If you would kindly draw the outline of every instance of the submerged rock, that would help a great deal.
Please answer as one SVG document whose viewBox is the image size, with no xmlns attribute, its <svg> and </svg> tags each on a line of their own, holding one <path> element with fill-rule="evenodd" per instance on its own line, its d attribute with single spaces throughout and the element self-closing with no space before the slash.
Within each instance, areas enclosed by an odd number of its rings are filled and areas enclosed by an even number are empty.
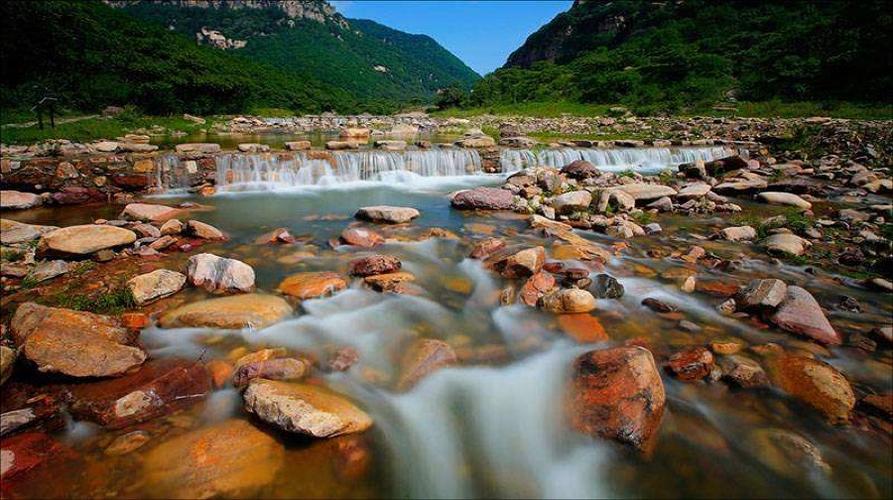
<svg viewBox="0 0 893 500">
<path fill-rule="evenodd" d="M 718 363 L 722 373 L 722 378 L 734 385 L 743 388 L 750 388 L 765 387 L 769 386 L 769 379 L 762 367 L 757 361 L 747 357 L 733 354 L 719 358 Z"/>
<path fill-rule="evenodd" d="M 45 234 L 41 238 L 39 248 L 44 251 L 55 252 L 65 254 L 84 255 L 96 252 L 100 250 L 132 244 L 138 238 L 133 231 L 108 225 L 79 225 L 58 229 Z"/>
<path fill-rule="evenodd" d="M 400 364 L 400 377 L 397 383 L 397 388 L 402 391 L 411 388 L 423 378 L 444 367 L 454 365 L 458 363 L 456 354 L 450 345 L 442 341 L 434 339 L 417 339 L 404 354 Z"/>
<path fill-rule="evenodd" d="M 578 431 L 594 437 L 598 436 L 628 444 L 647 452 L 653 445 L 652 439 L 657 431 L 664 411 L 665 397 L 664 387 L 650 351 L 640 347 L 618 347 L 587 352 L 578 357 L 573 364 L 569 391 L 568 408 L 571 425 Z"/>
<path fill-rule="evenodd" d="M 376 232 L 363 228 L 346 228 L 341 234 L 341 239 L 345 244 L 355 246 L 366 248 L 374 247 L 384 243 L 384 238 Z"/>
<path fill-rule="evenodd" d="M 355 215 L 356 218 L 364 220 L 394 224 L 406 223 L 420 216 L 420 212 L 416 208 L 389 206 L 382 205 L 380 206 L 372 206 L 360 208 Z"/>
<path fill-rule="evenodd" d="M 278 286 L 277 291 L 284 294 L 304 300 L 327 296 L 340 291 L 347 287 L 347 282 L 341 275 L 331 272 L 305 272 L 288 276 Z"/>
<path fill-rule="evenodd" d="M 137 305 L 144 305 L 152 301 L 172 295 L 182 289 L 187 279 L 182 273 L 165 269 L 159 269 L 149 273 L 143 274 L 128 280 L 127 285 Z"/>
<path fill-rule="evenodd" d="M 477 242 L 473 248 L 469 256 L 474 259 L 484 259 L 488 257 L 492 254 L 506 247 L 506 242 L 499 238 L 487 238 L 487 239 Z"/>
<path fill-rule="evenodd" d="M 292 313 L 292 308 L 285 300 L 278 296 L 261 294 L 243 294 L 206 300 L 188 304 L 169 311 L 162 315 L 158 324 L 163 328 L 192 327 L 204 327 L 228 329 L 240 329 L 245 328 L 262 329 L 283 319 Z"/>
<path fill-rule="evenodd" d="M 238 260 L 225 258 L 208 253 L 191 256 L 188 261 L 187 270 L 188 280 L 192 285 L 203 288 L 210 292 L 228 292 L 232 291 L 249 292 L 254 289 L 255 279 L 254 270 L 248 265 Z"/>
<path fill-rule="evenodd" d="M 748 446 L 754 455 L 761 463 L 777 473 L 793 479 L 800 479 L 812 469 L 828 475 L 831 471 L 831 466 L 825 462 L 819 449 L 809 441 L 803 437 L 790 431 L 781 429 L 758 429 L 749 435 Z"/>
<path fill-rule="evenodd" d="M 597 275 L 590 289 L 595 297 L 599 298 L 614 299 L 622 297 L 625 291 L 623 285 L 613 277 L 607 274 L 602 273 Z"/>
<path fill-rule="evenodd" d="M 372 418 L 341 396 L 320 386 L 256 379 L 251 382 L 243 395 L 246 410 L 258 416 L 261 420 L 274 425 L 283 430 L 319 438 L 328 438 L 346 434 L 365 431 L 372 426 Z"/>
<path fill-rule="evenodd" d="M 805 357 L 786 355 L 774 355 L 769 361 L 771 381 L 786 392 L 810 405 L 819 411 L 833 423 L 848 422 L 856 401 L 852 387 L 845 377 L 831 365 L 815 359 Z"/>
</svg>

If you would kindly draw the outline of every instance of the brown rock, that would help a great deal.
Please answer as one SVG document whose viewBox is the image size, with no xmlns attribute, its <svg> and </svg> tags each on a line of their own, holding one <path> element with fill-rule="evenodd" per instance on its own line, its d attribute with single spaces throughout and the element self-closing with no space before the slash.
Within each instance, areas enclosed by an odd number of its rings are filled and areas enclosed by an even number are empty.
<svg viewBox="0 0 893 500">
<path fill-rule="evenodd" d="M 352 276 L 358 276 L 363 277 L 397 272 L 401 269 L 402 264 L 398 258 L 387 255 L 373 255 L 352 260 L 349 265 L 349 274 Z"/>
<path fill-rule="evenodd" d="M 259 294 L 244 294 L 200 301 L 185 305 L 164 313 L 159 320 L 159 325 L 163 328 L 192 327 L 206 327 L 228 329 L 239 329 L 246 328 L 261 329 L 279 321 L 292 313 L 292 308 L 285 300 L 278 296 Z"/>
<path fill-rule="evenodd" d="M 410 294 L 415 294 L 411 291 L 414 284 L 410 283 L 415 280 L 415 276 L 408 272 L 403 271 L 391 273 L 381 274 L 365 277 L 363 281 L 367 285 L 379 292 L 389 292 L 401 294 L 409 293 Z"/>
<path fill-rule="evenodd" d="M 770 320 L 783 330 L 809 337 L 821 343 L 838 345 L 842 343 L 842 339 L 830 324 L 818 303 L 808 291 L 800 287 L 791 285 L 787 287 L 785 299 Z"/>
<path fill-rule="evenodd" d="M 277 291 L 284 294 L 304 300 L 327 296 L 340 291 L 347 287 L 347 282 L 341 275 L 331 272 L 306 272 L 304 273 L 299 273 L 289 276 L 279 284 Z"/>
<path fill-rule="evenodd" d="M 474 259 L 484 259 L 507 245 L 504 240 L 497 238 L 488 238 L 475 244 L 469 256 Z"/>
<path fill-rule="evenodd" d="M 366 248 L 371 248 L 384 243 L 384 238 L 377 233 L 368 229 L 354 227 L 356 228 L 346 228 L 341 234 L 341 239 L 344 244 Z"/>
<path fill-rule="evenodd" d="M 580 289 L 573 288 L 569 289 L 562 289 L 546 295 L 542 298 L 542 306 L 544 310 L 557 314 L 578 313 L 585 313 L 591 311 L 596 308 L 596 300 L 590 292 Z"/>
<path fill-rule="evenodd" d="M 423 378 L 444 367 L 457 364 L 458 360 L 454 351 L 450 345 L 442 341 L 433 339 L 417 339 L 404 354 L 401 361 L 401 374 L 397 384 L 398 391 L 408 390 Z"/>
<path fill-rule="evenodd" d="M 847 422 L 856 401 L 852 388 L 846 378 L 832 366 L 816 359 L 787 355 L 778 355 L 770 358 L 770 376 L 773 383 L 791 395 L 802 400 L 822 413 L 833 423 Z"/>
<path fill-rule="evenodd" d="M 711 352 L 705 348 L 700 346 L 684 350 L 673 354 L 669 359 L 667 369 L 679 379 L 685 381 L 694 381 L 702 379 L 709 375 L 713 368 L 714 364 L 714 358 Z"/>
<path fill-rule="evenodd" d="M 522 287 L 519 293 L 519 300 L 527 306 L 535 307 L 540 299 L 548 292 L 554 288 L 556 284 L 554 277 L 549 273 L 540 271 L 531 276 Z"/>
<path fill-rule="evenodd" d="M 311 364 L 307 360 L 291 358 L 278 358 L 241 364 L 235 372 L 233 376 L 233 385 L 237 388 L 242 388 L 247 386 L 249 382 L 255 379 L 282 380 L 299 380 L 307 376 L 311 369 Z"/>
<path fill-rule="evenodd" d="M 541 246 L 525 249 L 510 256 L 497 266 L 501 271 L 502 276 L 508 278 L 519 278 L 531 276 L 539 272 L 542 268 L 545 261 L 545 249 Z"/>
<path fill-rule="evenodd" d="M 557 321 L 561 330 L 573 338 L 578 343 L 595 343 L 610 340 L 604 328 L 598 319 L 590 314 L 581 313 L 579 314 L 563 314 L 558 316 Z"/>
<path fill-rule="evenodd" d="M 79 225 L 58 229 L 45 234 L 41 238 L 39 248 L 45 251 L 67 254 L 84 255 L 108 248 L 112 248 L 132 244 L 136 239 L 136 234 L 129 230 L 107 225 Z"/>
<path fill-rule="evenodd" d="M 452 198 L 451 203 L 453 207 L 458 209 L 481 210 L 508 210 L 512 208 L 513 202 L 513 196 L 510 191 L 497 188 L 481 187 L 469 190 L 461 191 L 455 194 Z"/>
<path fill-rule="evenodd" d="M 187 223 L 187 227 L 190 233 L 199 238 L 210 240 L 226 240 L 226 235 L 218 229 L 208 224 L 195 220 L 189 220 Z"/>
</svg>

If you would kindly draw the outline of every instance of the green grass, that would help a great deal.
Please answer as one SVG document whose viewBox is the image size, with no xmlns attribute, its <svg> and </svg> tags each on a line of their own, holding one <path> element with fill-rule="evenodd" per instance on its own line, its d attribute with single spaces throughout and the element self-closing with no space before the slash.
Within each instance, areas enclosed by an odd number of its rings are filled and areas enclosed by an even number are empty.
<svg viewBox="0 0 893 500">
<path fill-rule="evenodd" d="M 531 102 L 512 104 L 496 104 L 488 106 L 465 108 L 461 109 L 455 108 L 432 112 L 432 116 L 466 118 L 488 114 L 493 115 L 507 115 L 542 117 L 558 117 L 565 114 L 575 116 L 611 116 L 610 108 L 617 105 L 591 104 L 585 104 L 566 101 L 558 101 L 554 102 Z"/>
<path fill-rule="evenodd" d="M 292 110 L 285 108 L 256 107 L 250 109 L 247 114 L 269 118 L 287 118 L 295 116 L 299 114 Z"/>
<path fill-rule="evenodd" d="M 642 226 L 648 225 L 654 221 L 653 215 L 648 212 L 641 211 L 633 214 L 631 216 L 634 222 L 639 225 Z"/>
<path fill-rule="evenodd" d="M 133 297 L 130 291 L 125 286 L 93 297 L 69 292 L 64 292 L 60 293 L 55 296 L 55 305 L 59 307 L 91 312 L 102 314 L 116 314 L 132 308 L 136 305 Z"/>
</svg>

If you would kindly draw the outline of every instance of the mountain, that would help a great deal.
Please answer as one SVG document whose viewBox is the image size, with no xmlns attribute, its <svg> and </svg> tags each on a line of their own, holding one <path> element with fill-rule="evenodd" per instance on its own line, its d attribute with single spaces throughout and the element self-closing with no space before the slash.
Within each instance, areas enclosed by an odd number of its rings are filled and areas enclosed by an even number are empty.
<svg viewBox="0 0 893 500">
<path fill-rule="evenodd" d="M 890 102 L 893 97 L 893 19 L 888 0 L 843 0 L 766 2 L 759 0 L 681 0 L 656 2 L 625 0 L 577 0 L 567 12 L 561 13 L 529 37 L 524 44 L 510 55 L 505 66 L 476 83 L 471 100 L 477 104 L 561 99 L 594 103 L 620 103 L 646 108 L 661 107 L 671 109 L 717 102 L 733 97 L 753 101 L 776 99 L 813 101 L 842 100 L 869 102 Z"/>
<path fill-rule="evenodd" d="M 162 1 L 116 0 L 108 3 L 135 17 L 164 25 L 169 29 L 251 60 L 270 64 L 306 80 L 315 80 L 347 91 L 361 101 L 430 101 L 439 89 L 455 84 L 468 88 L 481 77 L 428 36 L 407 34 L 368 20 L 346 19 L 324 0 L 289 1 L 281 2 L 270 0 L 239 0 L 232 2 L 217 0 L 172 0 Z"/>
</svg>

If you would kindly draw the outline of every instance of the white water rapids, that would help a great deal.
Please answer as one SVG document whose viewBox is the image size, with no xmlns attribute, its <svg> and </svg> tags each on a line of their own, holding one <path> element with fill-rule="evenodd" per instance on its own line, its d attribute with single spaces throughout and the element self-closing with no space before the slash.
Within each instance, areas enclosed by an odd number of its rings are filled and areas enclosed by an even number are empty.
<svg viewBox="0 0 893 500">
<path fill-rule="evenodd" d="M 655 172 L 665 168 L 672 168 L 684 163 L 693 162 L 697 160 L 709 161 L 739 153 L 736 149 L 721 147 L 682 147 L 678 148 L 650 147 L 646 148 L 576 148 L 544 149 L 540 151 L 505 149 L 501 152 L 500 160 L 502 172 L 512 172 L 535 166 L 546 166 L 560 168 L 576 160 L 588 161 L 600 169 L 607 171 L 620 171 L 630 169 L 642 172 Z"/>
</svg>

